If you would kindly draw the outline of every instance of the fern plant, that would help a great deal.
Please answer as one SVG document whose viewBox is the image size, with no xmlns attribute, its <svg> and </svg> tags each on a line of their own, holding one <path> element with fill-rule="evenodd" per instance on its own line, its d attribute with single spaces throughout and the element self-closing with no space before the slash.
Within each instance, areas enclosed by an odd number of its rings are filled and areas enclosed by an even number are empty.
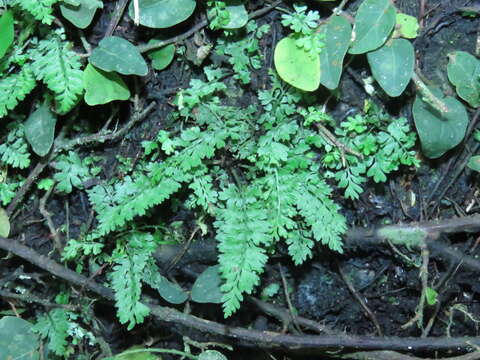
<svg viewBox="0 0 480 360">
<path fill-rule="evenodd" d="M 56 113 L 65 114 L 74 107 L 83 91 L 83 74 L 81 67 L 80 57 L 72 50 L 73 46 L 66 38 L 62 28 L 54 29 L 38 23 L 37 20 L 50 25 L 54 18 L 52 14 L 52 7 L 58 0 L 44 0 L 40 1 L 22 0 L 7 1 L 7 6 L 12 6 L 14 17 L 19 23 L 19 31 L 16 44 L 10 50 L 0 61 L 0 118 L 5 116 L 19 104 L 35 87 L 38 81 L 42 81 L 52 93 L 55 101 Z"/>
</svg>

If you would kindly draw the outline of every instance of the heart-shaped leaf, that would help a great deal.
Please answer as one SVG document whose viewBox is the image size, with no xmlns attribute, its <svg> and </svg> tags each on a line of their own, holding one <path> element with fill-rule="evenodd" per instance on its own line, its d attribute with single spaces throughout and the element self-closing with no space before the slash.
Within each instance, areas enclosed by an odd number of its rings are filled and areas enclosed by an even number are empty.
<svg viewBox="0 0 480 360">
<path fill-rule="evenodd" d="M 139 21 L 141 25 L 153 28 L 166 28 L 171 27 L 187 19 L 193 12 L 196 6 L 196 0 L 138 0 L 139 8 Z M 129 16 L 133 19 L 135 18 L 133 2 L 132 0 L 129 7 Z"/>
<path fill-rule="evenodd" d="M 305 91 L 314 91 L 319 87 L 320 81 L 320 57 L 316 54 L 312 55 L 296 45 L 295 38 L 287 37 L 279 41 L 275 48 L 274 61 L 276 69 L 280 77 L 286 82 L 295 87 Z"/>
<path fill-rule="evenodd" d="M 38 109 L 29 116 L 25 123 L 25 135 L 27 140 L 36 154 L 42 157 L 46 155 L 49 152 L 54 140 L 54 134 L 56 122 L 56 117 L 51 111 L 47 103 L 43 103 Z"/>
<path fill-rule="evenodd" d="M 70 4 L 64 3 L 60 5 L 60 10 L 62 15 L 75 26 L 81 29 L 84 29 L 89 26 L 94 16 L 96 11 L 103 4 L 100 2 L 96 2 L 89 0 L 78 0 L 78 4 Z"/>
<path fill-rule="evenodd" d="M 152 66 L 154 69 L 159 71 L 165 69 L 172 61 L 174 57 L 175 51 L 175 44 L 171 44 L 163 47 L 157 50 L 150 51 L 147 55 L 152 61 Z M 148 44 L 154 43 L 158 41 L 151 39 Z"/>
<path fill-rule="evenodd" d="M 131 75 L 131 74 L 143 76 L 148 73 L 148 68 L 145 61 L 136 47 L 128 41 L 122 38 L 115 36 L 103 38 L 98 47 L 94 49 L 89 59 L 90 63 L 100 69 L 108 72 L 115 71 L 121 74 L 127 75 Z"/>
<path fill-rule="evenodd" d="M 219 265 L 215 266 L 212 266 L 203 271 L 201 275 L 197 278 L 192 288 L 191 295 L 192 300 L 199 303 L 221 303 L 223 294 L 220 289 L 222 281 L 219 274 Z"/>
<path fill-rule="evenodd" d="M 463 139 L 469 122 L 467 113 L 464 107 L 459 101 L 452 97 L 447 97 L 443 98 L 440 90 L 436 89 L 430 89 L 434 95 L 444 103 L 449 110 L 446 112 L 441 112 L 431 105 L 423 100 L 420 94 L 417 95 L 413 106 L 413 115 L 416 127 L 421 141 L 423 153 L 429 158 L 437 158 L 460 143 Z"/>
<path fill-rule="evenodd" d="M 328 22 L 322 30 L 325 35 L 324 40 L 325 44 L 320 54 L 320 62 L 321 74 L 320 78 L 321 84 L 330 89 L 334 89 L 338 87 L 343 67 L 343 60 L 348 49 L 351 39 L 351 35 L 352 29 L 350 23 L 343 16 L 333 16 Z"/>
<path fill-rule="evenodd" d="M 34 360 L 40 359 L 38 351 L 40 344 L 38 337 L 32 330 L 32 324 L 27 321 L 15 316 L 6 316 L 0 319 L 0 359 L 11 359 Z"/>
<path fill-rule="evenodd" d="M 359 54 L 374 50 L 383 45 L 389 36 L 395 25 L 396 18 L 395 15 L 395 9 L 390 0 L 365 0 L 359 7 L 355 17 L 354 30 L 355 38 L 349 51 L 352 54 Z"/>
<path fill-rule="evenodd" d="M 367 58 L 372 71 L 373 76 L 380 85 L 389 96 L 394 97 L 398 96 L 404 91 L 412 76 L 414 68 L 414 48 L 408 40 L 402 39 L 394 39 L 378 49 L 367 54 Z"/>
<path fill-rule="evenodd" d="M 457 51 L 449 55 L 449 63 L 447 67 L 448 77 L 451 83 L 456 87 L 456 91 L 459 96 L 470 104 L 470 106 L 475 107 L 480 106 L 480 62 L 477 58 L 466 52 L 461 51 Z"/>
<path fill-rule="evenodd" d="M 9 9 L 2 14 L 0 18 L 0 59 L 4 56 L 6 52 L 13 42 L 14 38 L 14 20 L 12 12 Z"/>
<path fill-rule="evenodd" d="M 84 71 L 83 78 L 85 93 L 84 98 L 86 103 L 91 106 L 103 104 L 116 100 L 126 100 L 130 97 L 130 93 L 128 87 L 117 73 L 113 72 L 106 72 L 96 68 L 92 65 L 88 64 Z"/>
</svg>

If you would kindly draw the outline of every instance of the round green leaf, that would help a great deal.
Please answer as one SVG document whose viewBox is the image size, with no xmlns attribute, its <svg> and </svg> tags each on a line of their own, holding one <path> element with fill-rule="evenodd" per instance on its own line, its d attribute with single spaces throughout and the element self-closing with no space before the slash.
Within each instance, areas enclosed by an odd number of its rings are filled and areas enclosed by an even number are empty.
<svg viewBox="0 0 480 360">
<path fill-rule="evenodd" d="M 459 96 L 466 101 L 473 107 L 477 107 L 480 106 L 480 61 L 472 55 L 466 52 L 461 51 L 457 51 L 449 55 L 449 61 L 447 68 L 448 77 L 451 83 L 456 87 L 456 91 Z"/>
<path fill-rule="evenodd" d="M 131 75 L 131 74 L 143 76 L 148 73 L 148 68 L 145 61 L 136 47 L 128 41 L 122 38 L 115 36 L 103 38 L 98 47 L 94 49 L 89 59 L 90 63 L 100 69 L 108 72 L 115 71 L 121 74 L 127 75 Z"/>
<path fill-rule="evenodd" d="M 29 116 L 25 123 L 25 135 L 27 140 L 36 154 L 42 157 L 48 153 L 53 143 L 56 122 L 56 118 L 49 108 L 48 103 L 43 103 L 38 109 Z"/>
<path fill-rule="evenodd" d="M 274 61 L 276 69 L 280 77 L 286 82 L 295 87 L 305 91 L 314 91 L 319 87 L 320 81 L 320 57 L 316 54 L 313 56 L 297 46 L 294 39 L 289 37 L 286 37 L 279 41 L 275 48 Z"/>
<path fill-rule="evenodd" d="M 218 351 L 214 350 L 207 350 L 203 352 L 198 356 L 198 360 L 229 360 L 223 354 Z"/>
<path fill-rule="evenodd" d="M 60 6 L 60 10 L 63 17 L 64 17 L 75 26 L 79 28 L 84 29 L 89 26 L 100 4 L 90 1 L 92 0 L 78 0 L 78 4 L 72 4 L 62 3 Z"/>
<path fill-rule="evenodd" d="M 2 208 L 0 208 L 0 236 L 6 238 L 9 236 L 10 230 L 10 224 L 9 217 L 6 211 Z"/>
<path fill-rule="evenodd" d="M 4 56 L 6 52 L 13 42 L 14 38 L 14 20 L 12 12 L 9 9 L 2 14 L 0 18 L 0 59 Z"/>
<path fill-rule="evenodd" d="M 334 89 L 338 87 L 343 67 L 343 60 L 350 44 L 352 28 L 348 20 L 341 16 L 333 16 L 328 22 L 323 30 L 325 34 L 324 40 L 325 44 L 320 54 L 320 62 L 321 74 L 320 78 L 321 84 L 330 89 Z"/>
<path fill-rule="evenodd" d="M 471 169 L 475 171 L 480 172 L 480 155 L 475 155 L 477 156 L 472 156 L 469 160 L 467 164 L 467 166 Z"/>
<path fill-rule="evenodd" d="M 219 265 L 209 267 L 197 278 L 192 288 L 191 295 L 192 300 L 199 303 L 221 303 L 223 294 L 220 289 L 221 284 L 222 282 L 219 273 Z"/>
<path fill-rule="evenodd" d="M 437 158 L 460 143 L 463 139 L 469 122 L 467 112 L 461 103 L 453 97 L 447 97 L 443 98 L 442 93 L 437 89 L 431 89 L 432 93 L 446 105 L 448 112 L 442 113 L 422 99 L 421 94 L 417 95 L 413 107 L 413 115 L 415 123 L 420 139 L 423 153 L 429 158 Z"/>
<path fill-rule="evenodd" d="M 398 32 L 402 37 L 411 39 L 416 38 L 418 34 L 419 26 L 417 18 L 403 13 L 396 13 L 396 23 L 398 27 Z"/>
<path fill-rule="evenodd" d="M 10 316 L 4 316 L 0 321 L 0 359 L 11 359 L 34 360 L 39 359 L 38 349 L 40 345 L 38 337 L 31 331 L 32 324 L 18 317 Z"/>
<path fill-rule="evenodd" d="M 394 97 L 399 96 L 404 91 L 412 76 L 414 68 L 414 48 L 408 40 L 402 39 L 395 39 L 378 49 L 367 54 L 367 58 L 372 71 L 373 76 L 380 85 L 389 96 Z"/>
<path fill-rule="evenodd" d="M 354 30 L 355 38 L 349 51 L 352 54 L 359 54 L 374 50 L 383 45 L 389 36 L 395 25 L 395 9 L 390 0 L 365 0 L 359 7 L 355 17 Z"/>
<path fill-rule="evenodd" d="M 180 304 L 186 301 L 188 297 L 187 293 L 178 285 L 169 281 L 168 279 L 163 276 L 159 275 L 159 280 L 155 287 L 159 293 L 162 298 L 170 303 L 175 304 Z"/>
<path fill-rule="evenodd" d="M 106 72 L 96 68 L 89 63 L 84 70 L 83 80 L 85 91 L 84 99 L 87 104 L 91 106 L 103 104 L 116 100 L 127 100 L 130 96 L 129 89 L 119 75 L 114 72 Z"/>
<path fill-rule="evenodd" d="M 226 9 L 229 13 L 230 19 L 229 23 L 223 26 L 224 29 L 237 29 L 245 26 L 248 21 L 248 14 L 244 5 L 241 0 L 226 0 Z"/>
<path fill-rule="evenodd" d="M 147 55 L 152 61 L 152 66 L 154 69 L 159 71 L 165 69 L 172 61 L 174 57 L 175 51 L 175 44 L 171 44 L 163 47 L 157 50 L 150 51 Z M 158 40 L 151 39 L 148 44 L 154 43 L 158 41 Z"/>
<path fill-rule="evenodd" d="M 139 21 L 141 25 L 153 28 L 166 28 L 171 27 L 187 19 L 193 12 L 196 6 L 196 0 L 138 0 L 139 6 Z M 134 13 L 133 1 L 131 1 L 129 8 L 129 15 L 133 20 L 135 16 Z"/>
</svg>

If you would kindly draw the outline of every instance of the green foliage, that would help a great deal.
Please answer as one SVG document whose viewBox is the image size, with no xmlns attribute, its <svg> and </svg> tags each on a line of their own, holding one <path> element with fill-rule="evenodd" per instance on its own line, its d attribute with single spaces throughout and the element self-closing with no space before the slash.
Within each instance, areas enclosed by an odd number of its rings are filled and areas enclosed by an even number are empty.
<svg viewBox="0 0 480 360">
<path fill-rule="evenodd" d="M 92 179 L 101 169 L 93 166 L 97 159 L 92 157 L 86 157 L 82 160 L 77 153 L 71 151 L 66 155 L 61 155 L 57 157 L 53 165 L 53 167 L 58 171 L 54 174 L 54 178 L 57 182 L 56 189 L 61 192 L 70 193 L 74 187 L 81 189 L 84 188 L 83 183 L 88 180 Z"/>
<path fill-rule="evenodd" d="M 36 324 L 33 328 L 33 331 L 39 334 L 43 339 L 47 339 L 47 348 L 55 354 L 59 356 L 66 355 L 68 354 L 67 349 L 68 344 L 67 337 L 68 339 L 69 319 L 68 314 L 66 310 L 60 308 L 56 308 L 44 315 L 39 317 Z"/>
<path fill-rule="evenodd" d="M 247 84 L 251 82 L 250 71 L 260 68 L 262 56 L 259 50 L 259 40 L 269 31 L 270 26 L 266 24 L 259 27 L 258 28 L 255 22 L 251 21 L 247 23 L 246 28 L 247 36 L 242 36 L 235 33 L 231 36 L 225 36 L 219 39 L 215 50 L 218 54 L 228 56 L 228 61 L 232 66 L 235 73 L 234 78 L 238 80 L 243 84 Z"/>
<path fill-rule="evenodd" d="M 82 73 L 81 68 L 80 58 L 72 49 L 72 45 L 65 40 L 65 36 L 62 31 L 57 31 L 48 38 L 40 41 L 37 47 L 30 52 L 30 57 L 35 60 L 32 64 L 32 68 L 38 80 L 42 80 L 54 94 L 56 105 L 56 109 L 59 113 L 64 114 L 71 110 L 78 100 L 79 96 L 83 91 Z"/>
<path fill-rule="evenodd" d="M 208 16 L 210 20 L 209 25 L 210 29 L 214 30 L 221 29 L 225 26 L 230 22 L 230 14 L 227 9 L 227 5 L 225 1 L 207 1 L 208 11 Z"/>
<path fill-rule="evenodd" d="M 15 196 L 15 191 L 22 185 L 22 181 L 14 181 L 8 180 L 8 182 L 0 182 L 0 201 L 3 206 L 4 206 L 8 205 Z"/>
<path fill-rule="evenodd" d="M 268 217 L 268 211 L 262 207 L 262 203 L 259 200 L 261 194 L 259 188 L 253 187 L 238 188 L 234 185 L 230 185 L 220 193 L 220 199 L 226 202 L 225 207 L 218 210 L 215 225 L 217 232 L 218 247 L 221 254 L 219 255 L 220 271 L 225 283 L 220 287 L 224 294 L 222 299 L 225 317 L 229 316 L 240 307 L 240 303 L 243 299 L 242 293 L 251 293 L 260 280 L 259 276 L 262 272 L 268 259 L 266 249 L 272 242 L 271 234 L 272 230 Z"/>
<path fill-rule="evenodd" d="M 21 101 L 34 89 L 36 82 L 32 67 L 28 65 L 24 65 L 18 73 L 14 73 L 4 78 L 0 79 L 0 118 L 7 115 L 8 111 L 14 109 L 18 104 Z"/>
<path fill-rule="evenodd" d="M 38 350 L 40 346 L 40 343 L 37 335 L 32 332 L 32 324 L 29 322 L 19 317 L 13 316 L 5 316 L 0 319 L 0 359 L 13 359 L 36 360 L 40 358 Z"/>
<path fill-rule="evenodd" d="M 12 5 L 16 5 L 29 13 L 37 20 L 47 25 L 51 25 L 54 19 L 53 12 L 53 5 L 61 0 L 10 0 L 6 2 L 8 2 Z"/>
<path fill-rule="evenodd" d="M 30 155 L 28 151 L 28 145 L 24 136 L 24 126 L 18 122 L 12 122 L 8 124 L 7 128 L 9 131 L 5 142 L 0 145 L 0 161 L 5 164 L 9 165 L 13 167 L 22 169 L 28 167 L 30 164 Z"/>
<path fill-rule="evenodd" d="M 85 341 L 92 345 L 96 343 L 94 335 L 82 327 L 79 323 L 79 315 L 71 311 L 59 307 L 51 310 L 43 315 L 39 316 L 36 323 L 32 328 L 33 331 L 39 334 L 42 339 L 46 340 L 46 345 L 47 349 L 56 355 L 64 357 L 66 359 L 75 352 L 74 346 L 79 344 L 80 342 Z M 69 301 L 69 295 L 60 293 L 56 298 L 56 302 L 60 304 L 67 304 Z M 89 320 L 84 317 L 82 320 L 84 323 Z"/>
<path fill-rule="evenodd" d="M 444 153 L 458 145 L 464 138 L 468 126 L 469 120 L 468 113 L 460 101 L 453 97 L 443 97 L 440 89 L 432 88 L 431 93 L 447 107 L 448 111 L 440 112 L 433 106 L 428 98 L 424 98 L 419 93 L 416 97 L 412 111 L 416 126 L 422 146 L 423 153 L 429 158 L 437 158 L 443 155 Z"/>
<path fill-rule="evenodd" d="M 341 150 L 329 141 L 327 137 L 323 138 L 322 145 L 325 151 L 322 161 L 324 167 L 328 169 L 326 176 L 333 178 L 337 181 L 339 187 L 345 189 L 345 197 L 356 200 L 363 191 L 362 184 L 370 178 L 377 183 L 386 181 L 388 174 L 398 170 L 401 165 L 410 166 L 418 166 L 419 162 L 413 149 L 416 139 L 415 134 L 411 132 L 410 126 L 405 118 L 392 119 L 384 114 L 372 104 L 365 115 L 350 116 L 334 130 L 338 141 L 349 148 L 350 152 L 342 154 Z M 303 112 L 306 118 L 314 116 L 320 117 L 315 109 L 310 108 L 308 112 Z"/>
<path fill-rule="evenodd" d="M 284 27 L 288 27 L 295 33 L 291 36 L 295 39 L 295 44 L 306 52 L 312 57 L 320 53 L 324 44 L 322 41 L 324 37 L 323 33 L 317 31 L 320 17 L 318 12 L 311 10 L 307 12 L 307 6 L 302 6 L 294 4 L 294 13 L 290 14 L 282 14 L 282 24 Z"/>
<path fill-rule="evenodd" d="M 156 246 L 151 235 L 147 233 L 134 232 L 125 237 L 125 244 L 121 243 L 113 257 L 115 264 L 110 276 L 112 287 L 115 292 L 116 305 L 119 319 L 122 324 L 128 323 L 128 329 L 132 329 L 137 323 L 142 323 L 144 319 L 149 313 L 149 308 L 140 302 L 143 275 L 149 264 L 151 264 L 151 254 L 155 250 Z"/>
</svg>

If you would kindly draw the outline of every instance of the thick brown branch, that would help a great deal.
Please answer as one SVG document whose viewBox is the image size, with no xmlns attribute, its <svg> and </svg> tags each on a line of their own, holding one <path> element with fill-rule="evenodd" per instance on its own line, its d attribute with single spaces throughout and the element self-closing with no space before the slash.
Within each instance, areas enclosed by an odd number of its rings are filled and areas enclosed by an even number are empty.
<svg viewBox="0 0 480 360">
<path fill-rule="evenodd" d="M 148 304 L 152 314 L 161 321 L 194 329 L 210 334 L 234 340 L 244 345 L 265 347 L 265 348 L 298 352 L 322 353 L 326 350 L 332 349 L 353 350 L 382 350 L 419 351 L 448 350 L 452 349 L 466 351 L 473 345 L 480 346 L 480 338 L 450 338 L 444 337 L 440 338 L 412 338 L 329 335 L 320 336 L 312 335 L 284 335 L 279 333 L 232 327 L 186 314 L 172 308 Z M 0 247 L 28 261 L 58 277 L 77 285 L 83 286 L 87 289 L 109 300 L 114 300 L 114 295 L 112 290 L 100 284 L 90 281 L 85 277 L 61 265 L 12 239 L 0 238 Z"/>
</svg>

